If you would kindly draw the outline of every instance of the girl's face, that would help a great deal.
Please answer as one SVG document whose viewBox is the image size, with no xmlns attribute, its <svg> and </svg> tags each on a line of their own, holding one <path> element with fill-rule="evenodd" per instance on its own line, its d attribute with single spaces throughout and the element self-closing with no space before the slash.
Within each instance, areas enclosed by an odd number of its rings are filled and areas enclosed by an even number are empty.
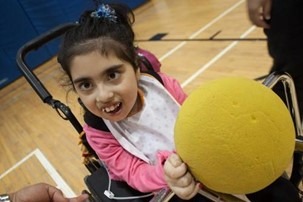
<svg viewBox="0 0 303 202">
<path fill-rule="evenodd" d="M 90 53 L 76 56 L 71 63 L 71 78 L 76 91 L 86 108 L 95 115 L 111 121 L 120 121 L 126 118 L 130 114 L 135 113 L 138 109 L 139 102 L 138 95 L 138 87 L 139 69 L 136 73 L 132 66 L 128 63 L 119 59 L 113 53 L 106 56 L 101 55 L 99 52 L 95 51 Z"/>
</svg>

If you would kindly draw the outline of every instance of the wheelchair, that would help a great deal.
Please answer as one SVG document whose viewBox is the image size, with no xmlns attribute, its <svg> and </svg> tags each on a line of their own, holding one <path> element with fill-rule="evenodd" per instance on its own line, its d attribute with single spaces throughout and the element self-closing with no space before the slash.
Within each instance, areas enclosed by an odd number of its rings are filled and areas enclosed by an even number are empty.
<svg viewBox="0 0 303 202">
<path fill-rule="evenodd" d="M 106 167 L 98 158 L 96 154 L 87 141 L 81 125 L 68 106 L 58 100 L 54 99 L 38 78 L 28 66 L 26 62 L 26 56 L 28 53 L 41 47 L 52 40 L 64 34 L 69 29 L 75 26 L 75 23 L 68 23 L 56 27 L 49 31 L 33 39 L 22 46 L 18 51 L 16 57 L 17 64 L 27 81 L 35 91 L 42 101 L 43 103 L 47 104 L 57 111 L 62 118 L 70 122 L 79 134 L 83 147 L 83 156 L 85 156 L 84 164 L 90 173 L 90 174 L 83 179 L 89 191 L 83 190 L 90 195 L 90 201 L 95 202 L 129 201 L 134 202 L 146 202 L 144 201 L 158 202 L 179 201 L 170 190 L 166 189 L 161 190 L 157 193 L 152 193 L 148 194 L 139 192 L 133 189 L 124 182 L 111 180 Z M 263 82 L 265 86 L 272 88 L 278 83 L 282 83 L 285 91 L 286 103 L 293 120 L 296 132 L 296 143 L 293 164 L 291 174 L 288 179 L 298 188 L 298 192 L 301 194 L 300 186 L 303 174 L 303 164 L 302 160 L 303 148 L 303 142 L 302 125 L 298 107 L 297 99 L 294 84 L 290 75 L 286 73 L 276 73 L 276 72 L 267 76 Z M 245 199 L 234 195 L 219 193 L 213 191 L 206 188 L 202 188 L 199 193 L 208 201 L 225 202 L 238 202 L 245 201 Z"/>
</svg>

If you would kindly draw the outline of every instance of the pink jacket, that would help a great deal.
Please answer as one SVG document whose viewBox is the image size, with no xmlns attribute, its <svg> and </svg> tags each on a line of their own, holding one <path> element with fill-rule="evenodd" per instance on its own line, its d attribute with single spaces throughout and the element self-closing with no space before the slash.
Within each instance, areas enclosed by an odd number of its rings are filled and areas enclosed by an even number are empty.
<svg viewBox="0 0 303 202">
<path fill-rule="evenodd" d="M 88 142 L 95 151 L 99 157 L 107 166 L 109 170 L 112 179 L 117 180 L 125 181 L 132 187 L 142 192 L 150 192 L 157 191 L 167 186 L 164 179 L 163 168 L 163 164 L 167 157 L 174 151 L 162 151 L 157 153 L 157 160 L 158 160 L 156 165 L 151 165 L 142 160 L 126 151 L 119 143 L 110 132 L 106 132 L 95 129 L 87 125 L 84 125 L 84 130 L 86 134 Z M 180 85 L 176 80 L 162 73 L 159 73 L 163 81 L 165 87 L 168 91 L 176 100 L 181 105 L 187 97 Z"/>
</svg>

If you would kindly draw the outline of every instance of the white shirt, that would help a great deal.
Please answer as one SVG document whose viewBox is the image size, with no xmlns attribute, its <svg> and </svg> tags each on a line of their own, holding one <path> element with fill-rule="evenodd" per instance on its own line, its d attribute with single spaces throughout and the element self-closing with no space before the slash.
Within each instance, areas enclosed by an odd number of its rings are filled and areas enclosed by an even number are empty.
<svg viewBox="0 0 303 202">
<path fill-rule="evenodd" d="M 153 164 L 156 162 L 156 153 L 161 150 L 173 151 L 175 149 L 174 140 L 174 128 L 176 120 L 180 107 L 178 103 L 158 80 L 150 76 L 145 75 L 141 75 L 139 82 L 139 87 L 143 90 L 144 96 L 144 104 L 141 111 L 119 122 L 112 122 L 104 119 L 105 123 L 113 135 L 121 145 L 125 149 L 129 152 L 148 163 Z"/>
</svg>

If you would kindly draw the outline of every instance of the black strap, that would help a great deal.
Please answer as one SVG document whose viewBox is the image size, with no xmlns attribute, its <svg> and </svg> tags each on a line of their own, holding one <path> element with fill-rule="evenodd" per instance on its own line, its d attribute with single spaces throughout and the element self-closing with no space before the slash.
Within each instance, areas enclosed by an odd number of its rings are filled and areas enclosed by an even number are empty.
<svg viewBox="0 0 303 202">
<path fill-rule="evenodd" d="M 149 74 L 156 78 L 162 85 L 164 85 L 163 81 L 159 74 L 155 71 L 150 62 L 147 58 L 142 55 L 139 55 L 140 59 L 142 63 L 143 66 L 144 64 L 145 69 L 143 71 L 143 67 L 141 65 L 141 72 Z"/>
</svg>

